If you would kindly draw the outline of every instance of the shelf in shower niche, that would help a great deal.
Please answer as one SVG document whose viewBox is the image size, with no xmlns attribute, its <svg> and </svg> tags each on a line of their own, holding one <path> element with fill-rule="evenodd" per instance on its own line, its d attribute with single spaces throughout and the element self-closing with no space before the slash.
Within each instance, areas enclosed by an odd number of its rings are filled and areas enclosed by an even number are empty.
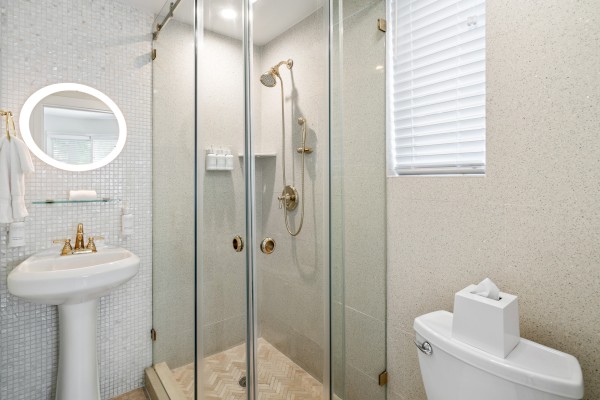
<svg viewBox="0 0 600 400">
<path fill-rule="evenodd" d="M 105 198 L 101 199 L 87 200 L 55 200 L 49 199 L 42 201 L 33 201 L 32 204 L 62 204 L 89 203 L 105 203 L 117 201 L 115 199 Z"/>
<path fill-rule="evenodd" d="M 275 152 L 271 153 L 262 153 L 258 152 L 260 153 L 254 153 L 255 158 L 267 158 L 276 157 L 277 154 Z M 240 153 L 237 155 L 241 158 L 245 157 L 243 153 Z"/>
</svg>

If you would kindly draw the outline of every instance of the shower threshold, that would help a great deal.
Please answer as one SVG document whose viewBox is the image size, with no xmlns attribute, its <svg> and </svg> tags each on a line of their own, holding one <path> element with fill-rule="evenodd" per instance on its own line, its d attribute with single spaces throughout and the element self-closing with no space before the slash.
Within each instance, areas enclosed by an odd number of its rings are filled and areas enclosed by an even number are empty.
<svg viewBox="0 0 600 400">
<path fill-rule="evenodd" d="M 258 341 L 258 400 L 280 400 L 288 399 L 292 394 L 296 399 L 317 400 L 323 400 L 323 388 L 320 382 L 261 337 Z M 246 388 L 241 386 L 239 382 L 246 374 L 245 343 L 224 351 L 204 358 L 205 381 L 201 398 L 213 400 L 244 400 L 246 396 Z M 194 400 L 194 363 L 168 371 L 172 374 L 172 379 L 178 383 L 180 392 L 184 395 L 182 400 Z M 176 397 L 171 400 L 180 399 Z M 161 370 L 161 374 L 165 372 Z"/>
</svg>

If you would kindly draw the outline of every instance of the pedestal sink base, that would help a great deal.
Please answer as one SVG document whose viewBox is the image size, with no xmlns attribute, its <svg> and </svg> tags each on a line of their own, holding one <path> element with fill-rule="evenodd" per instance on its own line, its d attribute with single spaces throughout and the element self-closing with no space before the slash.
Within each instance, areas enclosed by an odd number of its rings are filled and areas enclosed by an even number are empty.
<svg viewBox="0 0 600 400">
<path fill-rule="evenodd" d="M 126 249 L 112 246 L 100 246 L 95 253 L 61 256 L 59 251 L 55 248 L 44 250 L 29 257 L 10 272 L 7 281 L 8 290 L 12 294 L 36 303 L 58 305 L 59 317 L 59 359 L 56 394 L 56 400 L 100 400 L 96 346 L 97 299 L 106 295 L 132 278 L 137 274 L 140 264 L 140 258 Z"/>
<path fill-rule="evenodd" d="M 97 299 L 75 304 L 63 304 L 58 306 L 59 316 L 59 357 L 56 396 L 56 400 L 100 400 L 97 358 L 96 341 Z"/>
</svg>

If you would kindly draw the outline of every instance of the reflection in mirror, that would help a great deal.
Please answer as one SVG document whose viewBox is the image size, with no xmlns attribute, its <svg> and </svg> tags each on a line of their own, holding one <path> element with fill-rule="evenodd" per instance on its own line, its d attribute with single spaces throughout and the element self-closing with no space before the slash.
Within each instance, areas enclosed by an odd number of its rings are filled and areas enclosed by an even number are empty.
<svg viewBox="0 0 600 400">
<path fill-rule="evenodd" d="M 88 94 L 74 91 L 64 91 L 55 93 L 46 97 L 35 107 L 30 119 L 31 133 L 38 147 L 55 160 L 74 165 L 88 164 L 100 161 L 106 157 L 116 146 L 119 133 L 117 119 L 110 109 L 103 102 Z"/>
<path fill-rule="evenodd" d="M 86 171 L 102 167 L 115 159 L 124 147 L 126 136 L 126 124 L 122 113 L 113 101 L 100 91 L 84 85 L 69 83 L 49 85 L 37 91 L 26 101 L 21 111 L 20 120 L 21 133 L 25 142 L 33 153 L 43 161 L 57 168 L 72 171 Z"/>
</svg>

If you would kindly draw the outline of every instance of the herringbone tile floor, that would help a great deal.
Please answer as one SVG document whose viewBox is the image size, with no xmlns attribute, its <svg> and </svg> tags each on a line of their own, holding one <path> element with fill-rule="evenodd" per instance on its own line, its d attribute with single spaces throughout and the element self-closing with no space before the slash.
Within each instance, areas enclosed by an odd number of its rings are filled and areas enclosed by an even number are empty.
<svg viewBox="0 0 600 400">
<path fill-rule="evenodd" d="M 257 354 L 258 358 L 258 378 L 259 400 L 322 400 L 322 384 L 266 341 L 261 338 L 258 342 Z M 246 362 L 245 357 L 245 344 L 205 358 L 205 373 L 204 398 L 208 400 L 243 400 L 246 396 L 245 388 L 240 387 L 238 381 L 245 373 Z M 175 378 L 181 385 L 188 399 L 193 399 L 194 383 L 194 364 L 189 365 L 173 370 Z"/>
</svg>

